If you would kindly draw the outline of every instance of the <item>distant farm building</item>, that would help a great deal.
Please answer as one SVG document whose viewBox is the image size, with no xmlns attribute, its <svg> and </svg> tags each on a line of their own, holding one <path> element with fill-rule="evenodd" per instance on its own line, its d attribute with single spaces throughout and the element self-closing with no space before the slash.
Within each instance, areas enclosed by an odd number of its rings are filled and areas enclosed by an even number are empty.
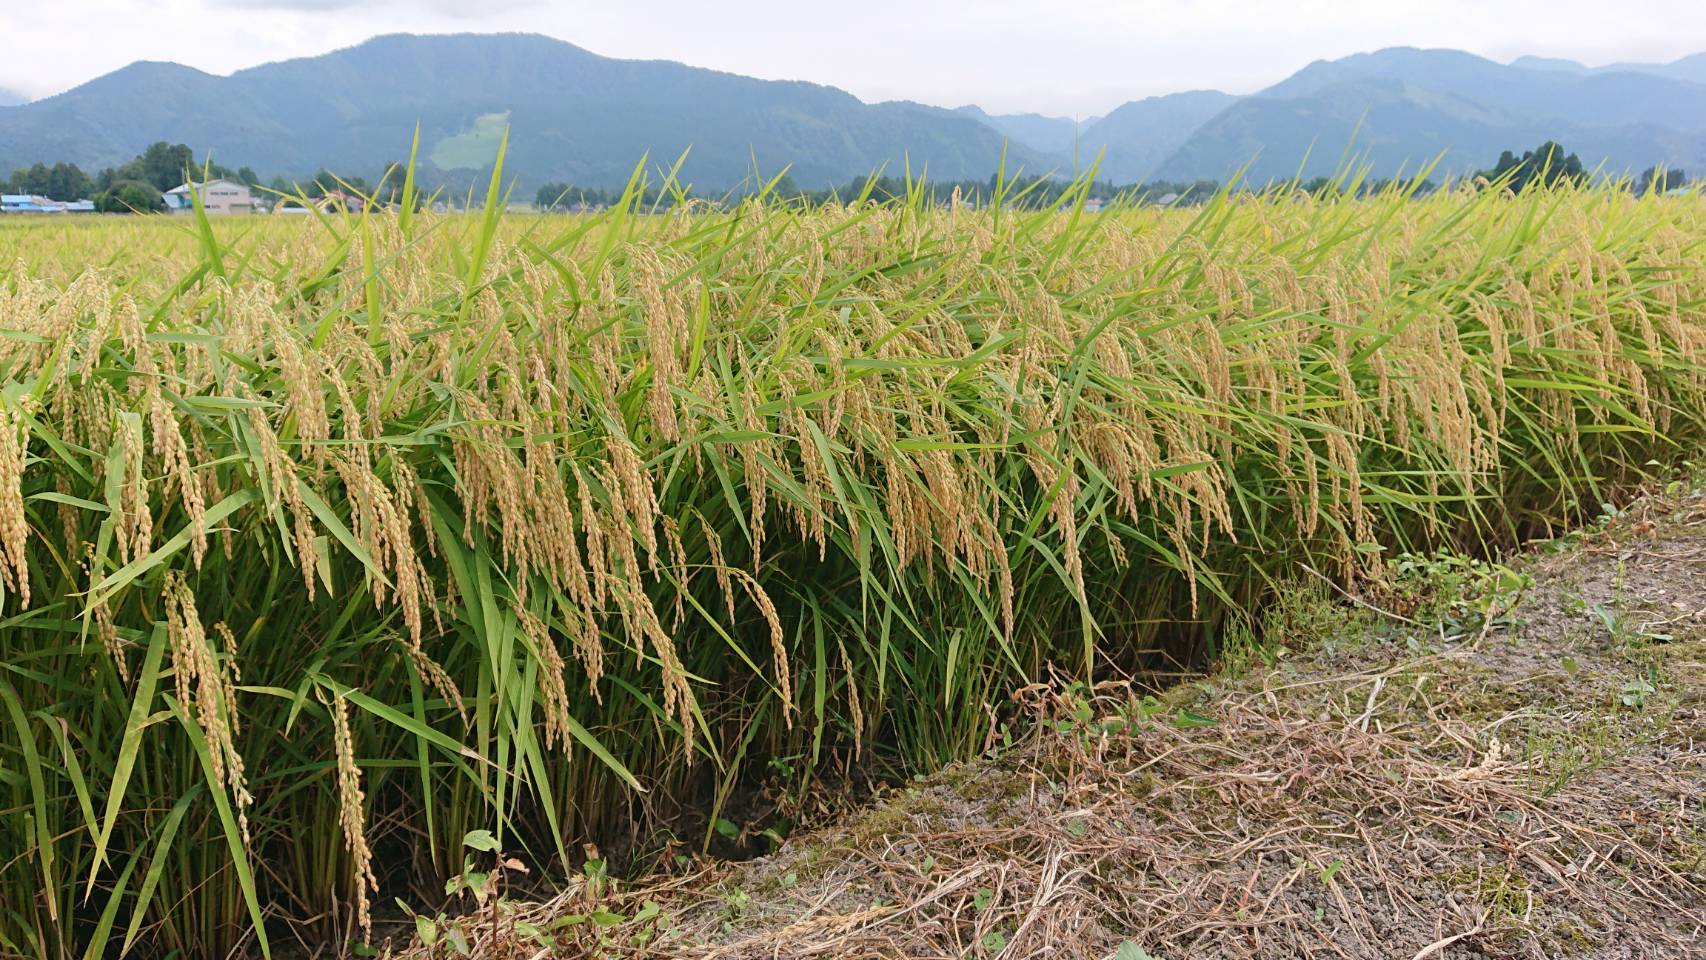
<svg viewBox="0 0 1706 960">
<path fill-rule="evenodd" d="M 92 200 L 59 201 L 37 195 L 7 194 L 0 196 L 0 213 L 47 213 L 92 212 L 96 209 Z"/>
<path fill-rule="evenodd" d="M 1080 201 L 1075 198 L 1067 198 L 1058 208 L 1060 212 L 1069 213 L 1081 208 L 1084 213 L 1099 213 L 1103 209 L 1104 201 L 1099 198 L 1086 198 Z"/>
<path fill-rule="evenodd" d="M 359 194 L 331 191 L 320 197 L 307 198 L 314 209 L 329 213 L 344 211 L 359 213 L 365 209 L 367 201 Z M 289 214 L 298 215 L 310 213 L 310 208 L 303 205 L 302 198 L 287 195 L 279 200 L 272 209 L 273 214 Z"/>
<path fill-rule="evenodd" d="M 171 212 L 188 212 L 194 209 L 193 190 L 208 215 L 247 214 L 255 211 L 255 202 L 251 189 L 240 183 L 223 179 L 218 179 L 200 183 L 185 183 L 165 193 L 163 199 Z"/>
<path fill-rule="evenodd" d="M 328 192 L 321 197 L 319 203 L 321 209 L 329 211 L 341 210 L 356 213 L 362 212 L 366 206 L 366 199 L 359 194 L 335 190 Z"/>
</svg>

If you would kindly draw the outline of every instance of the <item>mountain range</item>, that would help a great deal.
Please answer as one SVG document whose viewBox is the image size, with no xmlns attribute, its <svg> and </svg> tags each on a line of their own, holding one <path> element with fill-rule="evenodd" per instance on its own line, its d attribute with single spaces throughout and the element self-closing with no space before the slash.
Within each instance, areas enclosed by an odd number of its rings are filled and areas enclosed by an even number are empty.
<svg viewBox="0 0 1706 960">
<path fill-rule="evenodd" d="M 366 176 L 405 156 L 418 121 L 426 174 L 469 180 L 490 163 L 506 128 L 510 137 L 506 168 L 529 185 L 552 180 L 597 188 L 621 185 L 642 156 L 666 166 L 687 150 L 684 180 L 718 189 L 787 167 L 794 181 L 809 188 L 844 182 L 877 169 L 923 171 L 938 180 L 987 178 L 1005 148 L 1009 168 L 1068 174 L 1100 157 L 1099 177 L 1115 181 L 1221 179 L 1241 170 L 1253 181 L 1331 173 L 1352 155 L 1379 177 L 1417 171 L 1438 159 L 1435 176 L 1489 167 L 1500 153 L 1558 139 L 1589 166 L 1631 173 L 1656 163 L 1696 170 L 1706 166 L 1706 53 L 1665 64 L 1621 64 L 1592 68 L 1570 61 L 1526 56 L 1506 65 L 1461 51 L 1397 48 L 1312 63 L 1270 88 L 1243 97 L 1206 89 L 1133 100 L 1101 116 L 1079 120 L 1036 114 L 991 114 L 973 105 L 950 109 L 903 101 L 867 103 L 838 88 L 805 82 L 762 80 L 670 62 L 606 58 L 551 37 L 518 34 L 386 36 L 322 56 L 271 63 L 221 77 L 172 63 L 138 62 L 61 94 L 29 102 L 0 90 L 0 172 L 42 161 L 70 160 L 90 170 L 123 162 L 157 139 L 190 144 L 225 166 L 298 176 L 323 168 Z"/>
<path fill-rule="evenodd" d="M 975 104 L 958 107 L 955 112 L 990 126 L 1012 141 L 1052 154 L 1069 154 L 1078 144 L 1083 131 L 1101 120 L 1100 116 L 1078 119 L 1033 113 L 998 115 L 991 115 Z"/>
<path fill-rule="evenodd" d="M 1626 72 L 1648 73 L 1696 83 L 1706 83 L 1706 53 L 1700 53 L 1666 64 L 1618 63 L 1597 67 L 1588 67 L 1577 62 L 1565 59 L 1524 56 L 1512 62 L 1513 66 L 1581 75 Z"/>
<path fill-rule="evenodd" d="M 1439 171 L 1458 174 L 1489 165 L 1503 149 L 1520 150 L 1551 138 L 1562 143 L 1591 167 L 1602 165 L 1610 172 L 1635 172 L 1654 163 L 1697 169 L 1706 158 L 1706 85 L 1686 78 L 1692 61 L 1630 69 L 1566 69 L 1556 60 L 1541 68 L 1522 61 L 1507 66 L 1461 51 L 1395 48 L 1310 64 L 1282 82 L 1230 105 L 1194 131 L 1185 143 L 1155 168 L 1154 175 L 1223 177 L 1249 161 L 1248 178 L 1260 181 L 1302 173 L 1305 177 L 1333 172 L 1348 143 L 1371 164 L 1376 176 L 1416 170 L 1442 156 Z"/>
</svg>

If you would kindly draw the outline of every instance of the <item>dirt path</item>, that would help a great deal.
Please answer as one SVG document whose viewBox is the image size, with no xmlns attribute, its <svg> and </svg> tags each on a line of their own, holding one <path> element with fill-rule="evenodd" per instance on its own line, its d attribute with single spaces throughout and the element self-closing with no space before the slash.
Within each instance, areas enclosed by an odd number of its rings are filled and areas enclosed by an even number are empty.
<svg viewBox="0 0 1706 960">
<path fill-rule="evenodd" d="M 974 764 L 956 766 L 887 796 L 833 828 L 794 838 L 776 855 L 698 882 L 634 892 L 611 905 L 630 917 L 642 897 L 661 904 L 659 917 L 598 930 L 610 956 L 783 957 L 1389 958 L 1706 956 L 1706 500 L 1653 498 L 1601 529 L 1535 550 L 1515 565 L 1531 582 L 1515 596 L 1516 577 L 1444 564 L 1420 571 L 1454 596 L 1407 611 L 1400 595 L 1383 611 L 1298 603 L 1298 633 L 1318 636 L 1305 653 L 1178 691 L 1164 703 L 1103 689 L 1094 696 L 1038 696 L 1050 733 Z M 574 895 L 532 915 L 582 911 Z"/>
</svg>

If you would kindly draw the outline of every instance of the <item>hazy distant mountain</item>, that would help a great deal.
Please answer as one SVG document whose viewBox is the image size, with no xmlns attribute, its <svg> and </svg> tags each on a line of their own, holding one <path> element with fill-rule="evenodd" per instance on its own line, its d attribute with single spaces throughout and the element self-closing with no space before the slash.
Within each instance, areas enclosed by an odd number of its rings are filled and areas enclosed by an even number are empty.
<svg viewBox="0 0 1706 960">
<path fill-rule="evenodd" d="M 1069 155 L 1084 132 L 1100 120 L 1095 116 L 1076 121 L 1068 117 L 1047 116 L 1035 113 L 992 115 L 975 105 L 958 107 L 954 112 L 971 118 L 992 127 L 1014 142 L 1047 153 Z"/>
<path fill-rule="evenodd" d="M 19 105 L 28 102 L 29 98 L 17 92 L 4 88 L 0 88 L 0 107 Z"/>
<path fill-rule="evenodd" d="M 984 122 L 1017 143 L 1054 155 L 1058 168 L 1064 172 L 1086 168 L 1102 156 L 1097 178 L 1123 184 L 1142 180 L 1209 119 L 1239 99 L 1230 94 L 1205 90 L 1157 96 L 1126 103 L 1104 115 L 1080 121 L 1037 114 L 991 115 L 976 106 L 961 106 L 953 112 Z"/>
<path fill-rule="evenodd" d="M 1317 61 L 1258 95 L 1263 97 L 1304 98 L 1337 84 L 1375 80 L 1398 80 L 1413 88 L 1460 98 L 1524 117 L 1558 119 L 1584 125 L 1652 123 L 1684 129 L 1706 128 L 1706 86 L 1657 74 L 1632 71 L 1590 71 L 1582 73 L 1516 68 L 1460 51 L 1395 48 L 1329 61 Z"/>
<path fill-rule="evenodd" d="M 807 188 L 842 183 L 876 169 L 924 171 L 934 180 L 987 178 L 1005 147 L 1010 170 L 1069 173 L 1105 153 L 1099 176 L 1113 181 L 1221 179 L 1246 165 L 1253 181 L 1331 173 L 1349 145 L 1381 177 L 1418 169 L 1444 153 L 1440 174 L 1488 168 L 1503 150 L 1521 151 L 1556 138 L 1591 167 L 1633 173 L 1657 162 L 1696 171 L 1706 167 L 1706 54 L 1660 65 L 1621 64 L 1592 69 L 1570 61 L 1527 58 L 1506 65 L 1458 51 L 1397 48 L 1310 64 L 1278 84 L 1247 98 L 1200 90 L 1133 101 L 1090 123 L 1035 114 L 991 115 L 974 106 L 949 109 L 909 102 L 868 104 L 837 88 L 802 82 L 768 81 L 668 62 L 610 59 L 540 35 L 385 36 L 323 56 L 264 65 L 221 78 L 173 63 L 139 62 L 54 97 L 0 109 L 0 172 L 40 161 L 71 160 L 90 170 L 124 161 L 157 139 L 188 143 L 225 165 L 300 176 L 322 168 L 369 177 L 405 155 L 418 119 L 427 176 L 473 182 L 488 168 L 505 129 L 511 130 L 508 169 L 530 187 L 551 179 L 595 188 L 621 185 L 643 153 L 666 165 L 691 146 L 684 176 L 698 187 L 717 189 L 737 185 L 757 166 L 770 175 L 789 165 L 794 181 Z"/>
<path fill-rule="evenodd" d="M 1310 64 L 1288 79 L 1231 106 L 1207 122 L 1155 169 L 1162 178 L 1223 177 L 1250 161 L 1249 177 L 1256 181 L 1332 173 L 1355 136 L 1353 149 L 1371 163 L 1377 177 L 1415 170 L 1444 153 L 1440 172 L 1460 173 L 1490 166 L 1501 150 L 1530 148 L 1547 139 L 1559 140 L 1591 167 L 1603 164 L 1610 172 L 1633 172 L 1657 162 L 1698 170 L 1706 159 L 1706 86 L 1653 73 L 1503 65 L 1459 51 L 1400 48 Z"/>
<path fill-rule="evenodd" d="M 1511 62 L 1510 66 L 1528 69 L 1575 74 L 1587 74 L 1591 69 L 1578 62 L 1564 58 L 1545 57 L 1529 55 L 1516 58 Z"/>
<path fill-rule="evenodd" d="M 867 104 L 836 88 L 801 82 L 766 81 L 664 61 L 613 60 L 548 37 L 513 35 L 385 36 L 328 55 L 259 66 L 222 78 L 174 64 L 140 62 L 61 94 L 0 114 L 0 171 L 39 160 L 69 159 L 89 169 L 123 161 L 156 139 L 189 143 L 227 166 L 249 165 L 263 172 L 305 174 L 322 167 L 368 174 L 406 155 L 417 119 L 421 124 L 422 153 L 438 170 L 470 170 L 489 165 L 504 127 L 511 128 L 508 169 L 534 183 L 556 179 L 586 186 L 619 186 L 647 151 L 653 163 L 670 163 L 691 146 L 684 176 L 700 186 L 725 187 L 742 181 L 756 163 L 768 174 L 789 164 L 796 183 L 815 187 L 863 175 L 882 165 L 897 172 L 905 160 L 941 179 L 987 178 L 1000 156 L 1003 135 L 973 118 L 909 104 Z M 1041 172 L 1054 164 L 1022 144 L 1009 150 L 1010 162 Z"/>
<path fill-rule="evenodd" d="M 1099 152 L 1106 151 L 1097 177 L 1120 183 L 1130 183 L 1147 178 L 1209 120 L 1237 102 L 1238 97 L 1217 91 L 1200 90 L 1147 98 L 1127 103 L 1110 112 L 1084 133 L 1080 146 L 1080 156 L 1086 165 L 1096 158 Z"/>
<path fill-rule="evenodd" d="M 1577 74 L 1598 74 L 1618 72 L 1635 72 L 1653 74 L 1695 83 L 1706 84 L 1706 53 L 1699 53 L 1666 64 L 1626 63 L 1616 63 L 1598 67 L 1588 67 L 1578 62 L 1566 59 L 1525 56 L 1512 61 L 1511 66 L 1537 70 L 1545 70 Z"/>
</svg>

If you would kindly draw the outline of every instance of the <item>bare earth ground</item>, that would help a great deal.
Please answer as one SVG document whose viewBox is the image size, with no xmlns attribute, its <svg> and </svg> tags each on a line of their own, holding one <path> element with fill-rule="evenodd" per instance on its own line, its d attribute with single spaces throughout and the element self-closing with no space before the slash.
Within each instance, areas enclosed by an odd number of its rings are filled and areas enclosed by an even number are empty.
<svg viewBox="0 0 1706 960">
<path fill-rule="evenodd" d="M 685 880 L 601 897 L 599 904 L 630 918 L 644 899 L 662 908 L 650 919 L 548 924 L 549 919 L 592 912 L 585 889 L 522 911 L 577 955 L 699 957 L 940 957 L 1229 958 L 1706 957 L 1706 501 L 1696 496 L 1648 499 L 1601 528 L 1533 551 L 1512 564 L 1533 579 L 1506 617 L 1463 616 L 1473 605 L 1423 604 L 1423 611 L 1340 606 L 1300 631 L 1317 635 L 1302 652 L 1182 688 L 1146 704 L 1115 688 L 1084 696 L 1039 693 L 1032 704 L 1045 721 L 1033 739 L 892 791 L 833 827 L 790 839 L 776 855 Z M 500 955 L 542 956 L 536 943 L 484 943 Z"/>
</svg>

